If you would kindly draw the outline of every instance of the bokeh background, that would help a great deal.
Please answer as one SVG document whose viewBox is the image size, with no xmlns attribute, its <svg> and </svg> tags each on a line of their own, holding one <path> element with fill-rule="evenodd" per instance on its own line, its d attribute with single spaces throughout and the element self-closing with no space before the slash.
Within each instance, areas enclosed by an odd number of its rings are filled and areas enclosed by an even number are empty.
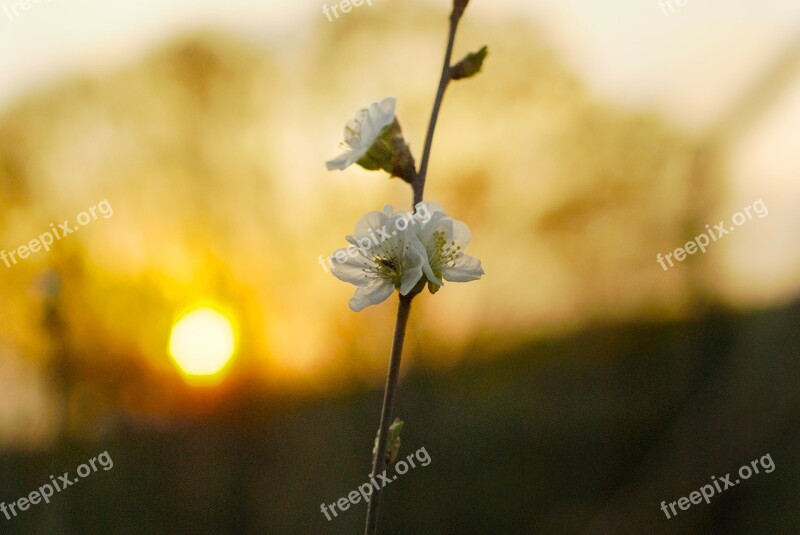
<svg viewBox="0 0 800 535">
<path fill-rule="evenodd" d="M 362 503 L 329 522 L 319 510 L 365 481 L 378 419 L 395 310 L 394 299 L 356 315 L 346 306 L 353 289 L 322 270 L 318 259 L 340 247 L 362 213 L 385 206 L 411 207 L 407 184 L 358 169 L 327 173 L 323 162 L 337 154 L 344 124 L 361 106 L 394 95 L 406 138 L 418 160 L 445 48 L 448 1 L 376 0 L 328 22 L 320 2 L 180 0 L 136 3 L 56 0 L 4 11 L 15 2 L 0 2 L 0 250 L 11 251 L 106 199 L 114 211 L 13 266 L 0 265 L 0 500 L 9 503 L 106 450 L 115 465 L 9 521 L 0 516 L 1 533 L 360 533 L 366 513 Z M 471 254 L 482 260 L 486 277 L 414 300 L 396 414 L 404 420 L 403 451 L 425 447 L 433 461 L 386 488 L 381 533 L 485 534 L 490 533 L 800 533 L 800 417 L 800 189 L 796 126 L 800 120 L 800 7 L 793 0 L 689 2 L 683 6 L 620 0 L 606 3 L 472 0 L 456 43 L 456 58 L 487 44 L 491 51 L 482 75 L 450 85 L 439 121 L 426 194 L 472 228 Z M 188 375 L 197 347 L 174 359 L 169 350 L 171 332 L 184 313 L 205 305 L 218 310 L 229 320 L 236 339 L 232 357 L 220 371 L 202 379 Z M 769 452 L 777 467 L 667 521 L 659 507 Z M 769 211 L 666 272 L 655 260 L 760 198 Z M 197 325 L 189 336 L 201 348 L 219 340 Z"/>
</svg>

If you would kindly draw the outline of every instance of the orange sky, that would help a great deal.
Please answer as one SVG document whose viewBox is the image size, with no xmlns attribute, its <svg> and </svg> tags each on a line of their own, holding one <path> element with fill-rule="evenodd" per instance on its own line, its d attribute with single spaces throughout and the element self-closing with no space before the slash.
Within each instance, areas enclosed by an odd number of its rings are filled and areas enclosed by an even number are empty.
<svg viewBox="0 0 800 535">
<path fill-rule="evenodd" d="M 771 0 L 755 3 L 742 0 L 691 1 L 665 16 L 656 0 L 620 0 L 602 4 L 576 0 L 553 2 L 542 0 L 474 0 L 470 8 L 475 20 L 490 17 L 527 18 L 538 22 L 547 39 L 563 58 L 603 99 L 625 106 L 656 109 L 684 128 L 700 132 L 726 113 L 755 78 L 784 50 L 800 25 L 800 4 L 793 0 Z M 73 72 L 109 70 L 134 60 L 144 51 L 176 33 L 203 25 L 223 29 L 266 43 L 296 43 L 315 24 L 327 24 L 319 1 L 257 0 L 226 2 L 207 0 L 140 1 L 56 0 L 36 4 L 13 20 L 0 11 L 0 108 L 25 90 Z M 722 287 L 736 288 L 739 281 L 757 277 L 762 284 L 744 289 L 748 300 L 765 301 L 795 286 L 794 274 L 800 271 L 800 251 L 790 229 L 800 228 L 800 198 L 795 173 L 800 163 L 792 143 L 782 143 L 793 129 L 800 112 L 800 82 L 796 82 L 732 147 L 731 194 L 719 217 L 728 217 L 736 210 L 762 196 L 771 208 L 768 237 L 734 240 L 725 244 L 728 268 Z M 398 0 L 375 0 L 371 9 L 390 9 Z M 346 16 L 359 17 L 357 9 Z M 732 290 L 729 295 L 738 298 L 740 293 Z"/>
</svg>

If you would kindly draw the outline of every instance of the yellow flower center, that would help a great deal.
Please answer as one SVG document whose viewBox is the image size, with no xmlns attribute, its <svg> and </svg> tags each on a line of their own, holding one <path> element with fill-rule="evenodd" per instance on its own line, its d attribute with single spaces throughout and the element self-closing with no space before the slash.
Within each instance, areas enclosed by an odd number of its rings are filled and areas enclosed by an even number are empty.
<svg viewBox="0 0 800 535">
<path fill-rule="evenodd" d="M 443 268 L 448 267 L 454 267 L 458 258 L 462 255 L 461 247 L 456 245 L 455 241 L 448 241 L 444 231 L 437 231 L 433 233 L 434 241 L 433 248 L 434 252 L 431 258 L 429 259 L 431 268 L 436 276 L 441 278 Z"/>
</svg>

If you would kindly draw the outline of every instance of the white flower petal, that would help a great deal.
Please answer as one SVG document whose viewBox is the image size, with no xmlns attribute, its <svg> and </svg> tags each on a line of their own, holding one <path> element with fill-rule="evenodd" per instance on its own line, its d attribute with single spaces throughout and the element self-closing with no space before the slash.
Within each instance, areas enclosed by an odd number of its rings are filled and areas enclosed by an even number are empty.
<svg viewBox="0 0 800 535">
<path fill-rule="evenodd" d="M 452 223 L 452 240 L 464 250 L 471 241 L 471 233 L 466 224 L 461 221 L 453 220 Z"/>
<path fill-rule="evenodd" d="M 467 282 L 478 279 L 484 274 L 484 270 L 482 269 L 480 260 L 467 255 L 462 255 L 457 262 L 456 266 L 452 267 L 448 267 L 443 270 L 443 278 L 448 281 L 453 282 Z"/>
<path fill-rule="evenodd" d="M 409 237 L 409 246 L 416 251 L 421 261 L 421 270 L 427 279 L 432 281 L 439 285 L 444 284 L 434 273 L 431 267 L 427 251 L 425 246 L 418 238 L 413 240 L 416 236 Z"/>
<path fill-rule="evenodd" d="M 385 122 L 384 126 L 391 123 L 395 117 L 396 111 L 396 99 L 393 97 L 387 97 L 380 102 L 372 105 L 376 107 L 378 112 L 385 118 Z"/>
<path fill-rule="evenodd" d="M 418 207 L 420 204 L 424 205 L 428 212 L 432 213 L 437 212 L 446 213 L 443 207 L 438 203 L 434 201 L 423 201 L 417 204 Z"/>
<path fill-rule="evenodd" d="M 344 130 L 344 140 L 347 145 L 353 148 L 361 146 L 362 130 L 363 125 L 368 116 L 369 113 L 367 109 L 362 109 L 357 112 L 356 116 L 347 123 Z"/>
<path fill-rule="evenodd" d="M 381 303 L 393 293 L 394 287 L 388 282 L 381 279 L 374 279 L 371 283 L 365 286 L 358 287 L 354 295 L 349 302 L 349 306 L 353 311 L 358 312 L 362 310 L 368 306 Z"/>
<path fill-rule="evenodd" d="M 420 251 L 416 246 L 410 246 L 403 259 L 403 272 L 401 280 L 401 286 L 399 290 L 402 295 L 407 295 L 417 284 L 423 275 L 423 266 L 428 264 L 424 251 Z"/>
<path fill-rule="evenodd" d="M 434 232 L 443 230 L 447 231 L 453 227 L 447 225 L 447 222 L 453 220 L 443 212 L 432 212 L 432 215 L 429 221 L 421 224 L 416 229 L 416 233 L 421 242 L 426 246 L 426 248 L 434 246 L 432 242 Z M 429 254 L 432 251 L 428 248 Z"/>
<path fill-rule="evenodd" d="M 328 170 L 343 170 L 353 163 L 352 159 L 353 157 L 354 151 L 350 151 L 343 154 L 338 157 L 333 159 L 326 162 L 326 166 Z"/>
<path fill-rule="evenodd" d="M 367 152 L 385 127 L 394 121 L 395 108 L 396 102 L 394 98 L 387 98 L 380 102 L 372 104 L 369 108 L 360 110 L 353 119 L 349 120 L 345 127 L 344 139 L 346 144 L 351 150 L 338 157 L 326 162 L 327 169 L 332 170 L 336 169 L 343 170 L 361 159 Z"/>
<path fill-rule="evenodd" d="M 439 286 L 443 286 L 443 281 L 438 277 L 436 276 L 428 262 L 426 262 L 422 267 L 423 272 L 428 280 L 434 283 Z"/>
<path fill-rule="evenodd" d="M 371 236 L 371 232 L 377 236 L 374 229 L 382 229 L 386 225 L 388 229 L 389 216 L 385 212 L 370 211 L 356 223 L 354 235 L 356 239 L 365 237 L 369 238 Z M 388 205 L 389 213 L 391 213 L 391 206 Z"/>
<path fill-rule="evenodd" d="M 410 269 L 404 273 L 399 291 L 402 295 L 406 295 L 414 289 L 423 276 L 423 272 L 420 266 L 414 269 Z"/>
<path fill-rule="evenodd" d="M 359 286 L 367 285 L 372 280 L 364 270 L 375 265 L 356 250 L 354 254 L 352 248 L 347 249 L 340 249 L 331 256 L 331 271 L 334 276 L 343 281 Z M 345 262 L 340 263 L 336 257 L 338 252 L 344 252 L 347 256 Z"/>
<path fill-rule="evenodd" d="M 375 103 L 371 105 L 368 111 L 368 116 L 365 122 L 362 132 L 362 142 L 370 146 L 381 133 L 385 127 L 393 123 L 395 119 L 395 110 L 396 100 L 393 98 L 387 98 L 379 103 Z"/>
</svg>

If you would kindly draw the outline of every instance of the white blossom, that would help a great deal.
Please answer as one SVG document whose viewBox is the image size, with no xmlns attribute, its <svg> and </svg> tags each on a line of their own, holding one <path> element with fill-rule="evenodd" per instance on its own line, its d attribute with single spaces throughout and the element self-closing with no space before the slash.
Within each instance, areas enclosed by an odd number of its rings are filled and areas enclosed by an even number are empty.
<svg viewBox="0 0 800 535">
<path fill-rule="evenodd" d="M 415 227 L 416 234 L 426 251 L 427 263 L 423 266 L 423 270 L 429 282 L 429 289 L 434 293 L 444 284 L 444 280 L 452 282 L 466 282 L 479 279 L 484 273 L 480 260 L 463 253 L 471 239 L 471 234 L 466 224 L 447 215 L 442 207 L 434 202 L 424 202 L 419 204 L 417 210 L 424 208 L 430 215 L 429 220 Z"/>
<path fill-rule="evenodd" d="M 396 102 L 395 98 L 386 98 L 380 102 L 374 103 L 368 108 L 360 110 L 354 118 L 345 126 L 343 148 L 347 151 L 338 157 L 325 163 L 329 171 L 337 169 L 342 170 L 362 159 L 381 135 L 385 128 L 394 123 Z"/>
<path fill-rule="evenodd" d="M 338 250 L 331 256 L 337 261 L 331 264 L 333 274 L 339 279 L 357 286 L 357 290 L 349 303 L 351 309 L 357 312 L 370 305 L 377 304 L 383 301 L 396 290 L 405 295 L 412 291 L 423 277 L 423 270 L 427 265 L 428 261 L 425 249 L 417 237 L 415 228 L 420 226 L 422 222 L 408 219 L 408 215 L 403 213 L 392 215 L 392 206 L 386 206 L 382 212 L 373 211 L 366 214 L 356 225 L 354 234 L 347 237 L 350 247 Z M 405 220 L 403 224 L 397 224 L 401 218 Z"/>
</svg>

